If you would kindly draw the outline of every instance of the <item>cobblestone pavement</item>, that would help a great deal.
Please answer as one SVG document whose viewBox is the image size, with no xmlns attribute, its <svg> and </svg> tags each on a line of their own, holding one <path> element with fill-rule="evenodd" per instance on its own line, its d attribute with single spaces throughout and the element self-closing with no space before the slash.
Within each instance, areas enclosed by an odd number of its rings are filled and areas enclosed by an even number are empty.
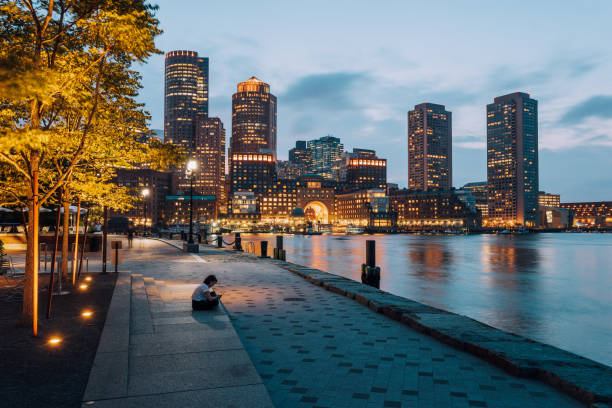
<svg viewBox="0 0 612 408">
<path fill-rule="evenodd" d="M 513 377 L 500 369 L 475 357 L 452 348 L 372 311 L 352 300 L 330 292 L 270 263 L 245 255 L 205 248 L 199 255 L 177 258 L 177 250 L 166 244 L 154 241 L 144 241 L 133 249 L 129 268 L 148 277 L 164 280 L 166 285 L 184 282 L 196 283 L 212 272 L 219 278 L 218 292 L 223 294 L 223 303 L 230 315 L 230 319 L 265 385 L 276 407 L 573 407 L 582 405 L 569 397 L 540 382 Z"/>
</svg>

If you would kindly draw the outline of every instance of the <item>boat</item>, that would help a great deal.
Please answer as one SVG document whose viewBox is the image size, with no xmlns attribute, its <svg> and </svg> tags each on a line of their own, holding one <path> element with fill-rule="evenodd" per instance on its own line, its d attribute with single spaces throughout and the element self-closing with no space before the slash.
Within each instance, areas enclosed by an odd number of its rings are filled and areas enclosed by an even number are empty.
<svg viewBox="0 0 612 408">
<path fill-rule="evenodd" d="M 507 234 L 511 234 L 511 231 L 506 229 L 505 230 L 499 231 L 498 234 L 502 234 L 506 235 Z"/>
<path fill-rule="evenodd" d="M 322 235 L 323 232 L 321 231 L 312 230 L 314 229 L 311 227 L 309 227 L 304 231 L 304 235 Z"/>
<path fill-rule="evenodd" d="M 364 230 L 362 227 L 357 226 L 349 225 L 346 230 L 346 234 L 349 235 L 363 234 Z"/>
</svg>

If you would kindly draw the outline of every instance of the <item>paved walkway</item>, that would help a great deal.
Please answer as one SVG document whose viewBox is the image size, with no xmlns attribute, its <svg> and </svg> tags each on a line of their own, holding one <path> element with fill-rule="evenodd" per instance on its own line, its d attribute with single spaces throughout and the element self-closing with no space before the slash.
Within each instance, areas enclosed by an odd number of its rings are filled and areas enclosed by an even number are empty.
<svg viewBox="0 0 612 408">
<path fill-rule="evenodd" d="M 195 329 L 203 324 L 188 311 L 188 300 L 191 289 L 208 274 L 213 272 L 219 278 L 218 291 L 229 314 L 230 320 L 259 375 L 247 371 L 248 383 L 256 387 L 258 378 L 262 379 L 274 405 L 278 407 L 571 407 L 583 405 L 539 382 L 517 378 L 475 357 L 451 348 L 369 309 L 352 300 L 325 290 L 271 263 L 258 260 L 252 256 L 204 248 L 199 255 L 185 254 L 161 241 L 142 241 L 127 253 L 124 268 L 136 273 L 136 292 L 144 286 L 152 321 L 147 320 L 146 313 L 136 316 L 134 311 L 147 309 L 134 303 L 134 288 L 129 354 L 130 367 L 129 390 L 151 396 L 140 401 L 157 402 L 160 393 L 180 389 L 185 381 L 196 389 L 211 381 L 220 381 L 220 385 L 232 397 L 235 393 L 218 378 L 204 375 L 197 384 L 197 368 L 213 357 L 202 344 L 216 344 L 240 354 L 240 345 L 224 337 L 232 328 L 221 311 L 207 317 L 218 322 L 219 330 Z M 174 369 L 171 375 L 158 374 L 160 370 L 170 366 Z M 217 371 L 217 377 L 232 374 L 227 371 Z M 184 404 L 191 399 L 189 394 L 182 394 Z M 215 364 L 223 364 L 226 358 L 214 359 Z M 186 377 L 176 376 L 180 371 L 187 371 Z M 213 406 L 230 406 L 217 401 Z"/>
<path fill-rule="evenodd" d="M 177 272 L 201 270 L 201 259 L 183 254 L 163 243 L 142 240 L 125 253 L 126 262 L 121 267 L 122 271 L 129 267 L 132 273 L 120 273 L 86 391 L 83 406 L 115 407 L 273 407 L 270 398 L 257 372 L 230 322 L 226 311 L 221 308 L 214 311 L 196 312 L 191 311 L 190 295 L 200 279 L 173 279 Z M 152 276 L 171 279 L 167 282 L 154 280 Z"/>
</svg>

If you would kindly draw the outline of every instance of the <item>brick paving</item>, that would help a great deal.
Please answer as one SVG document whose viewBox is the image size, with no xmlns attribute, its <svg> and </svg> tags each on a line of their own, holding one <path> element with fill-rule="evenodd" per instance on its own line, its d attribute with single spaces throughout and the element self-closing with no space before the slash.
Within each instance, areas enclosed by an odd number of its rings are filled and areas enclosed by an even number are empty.
<svg viewBox="0 0 612 408">
<path fill-rule="evenodd" d="M 475 357 L 452 348 L 369 309 L 352 300 L 325 290 L 271 263 L 261 261 L 251 256 L 205 248 L 200 255 L 182 254 L 172 247 L 158 241 L 145 241 L 131 250 L 125 268 L 162 282 L 161 297 L 172 287 L 183 287 L 182 294 L 187 297 L 186 283 L 191 288 L 211 272 L 219 277 L 218 292 L 224 294 L 223 303 L 229 313 L 231 322 L 264 383 L 275 406 L 280 407 L 575 407 L 584 405 L 540 382 L 514 377 L 500 369 Z"/>
</svg>

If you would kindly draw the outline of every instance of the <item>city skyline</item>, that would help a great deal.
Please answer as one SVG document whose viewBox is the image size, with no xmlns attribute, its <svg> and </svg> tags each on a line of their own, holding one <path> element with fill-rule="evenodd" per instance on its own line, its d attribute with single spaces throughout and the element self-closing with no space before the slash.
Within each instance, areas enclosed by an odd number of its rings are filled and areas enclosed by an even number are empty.
<svg viewBox="0 0 612 408">
<path fill-rule="evenodd" d="M 160 3 L 159 17 L 166 32 L 160 39 L 160 48 L 167 52 L 176 49 L 192 49 L 210 60 L 210 113 L 230 124 L 231 97 L 237 83 L 253 75 L 264 78 L 278 98 L 278 157 L 284 160 L 296 140 L 311 140 L 330 134 L 340 138 L 348 150 L 352 147 L 370 147 L 389 160 L 388 181 L 407 186 L 406 113 L 416 104 L 427 102 L 443 104 L 453 113 L 453 185 L 486 180 L 486 104 L 496 96 L 516 91 L 527 92 L 540 101 L 540 189 L 561 194 L 562 201 L 593 201 L 610 199 L 612 183 L 608 161 L 612 146 L 607 130 L 610 122 L 609 85 L 600 79 L 611 61 L 599 51 L 597 39 L 583 46 L 589 35 L 588 17 L 599 18 L 595 12 L 577 17 L 585 29 L 561 45 L 558 37 L 544 32 L 570 18 L 572 6 L 557 8 L 557 22 L 539 18 L 549 9 L 538 5 L 532 7 L 533 14 L 520 24 L 533 24 L 536 40 L 523 33 L 502 52 L 480 53 L 502 37 L 509 27 L 492 31 L 489 39 L 476 38 L 474 32 L 496 26 L 489 22 L 474 23 L 477 16 L 462 16 L 474 27 L 450 40 L 456 49 L 446 55 L 428 52 L 431 61 L 410 62 L 407 45 L 400 44 L 389 32 L 408 33 L 413 31 L 399 27 L 393 11 L 406 7 L 398 3 L 371 10 L 356 2 L 354 23 L 342 22 L 341 27 L 350 28 L 355 37 L 351 39 L 325 27 L 313 37 L 297 39 L 305 29 L 303 21 L 313 10 L 299 9 L 300 13 L 290 13 L 291 7 L 282 6 L 270 14 L 270 26 L 255 37 L 244 38 L 254 23 L 233 27 L 231 36 L 222 26 L 231 8 L 212 4 L 205 7 L 208 24 L 189 25 L 190 13 L 178 28 L 177 17 L 187 3 Z M 159 128 L 159 81 L 152 76 L 160 71 L 156 57 L 141 69 L 145 83 L 141 98 L 153 115 L 152 128 Z M 386 18 L 389 22 L 387 31 L 360 34 L 354 30 L 367 11 L 371 11 L 374 21 L 369 28 L 379 27 Z M 286 38 L 271 37 L 268 31 L 278 27 L 284 14 L 296 21 Z M 326 20 L 340 15 L 338 5 L 319 5 L 327 10 Z M 496 7 L 479 9 L 480 16 L 495 13 Z M 449 68 L 449 60 L 459 53 L 465 54 Z M 340 43 L 332 47 L 333 41 L 317 41 L 323 35 Z M 454 26 L 442 29 L 438 36 L 448 35 Z M 263 12 L 245 4 L 243 8 L 257 14 Z M 362 50 L 351 55 L 358 42 Z M 610 6 L 599 2 L 600 11 Z M 299 52 L 288 48 L 288 42 Z"/>
</svg>

